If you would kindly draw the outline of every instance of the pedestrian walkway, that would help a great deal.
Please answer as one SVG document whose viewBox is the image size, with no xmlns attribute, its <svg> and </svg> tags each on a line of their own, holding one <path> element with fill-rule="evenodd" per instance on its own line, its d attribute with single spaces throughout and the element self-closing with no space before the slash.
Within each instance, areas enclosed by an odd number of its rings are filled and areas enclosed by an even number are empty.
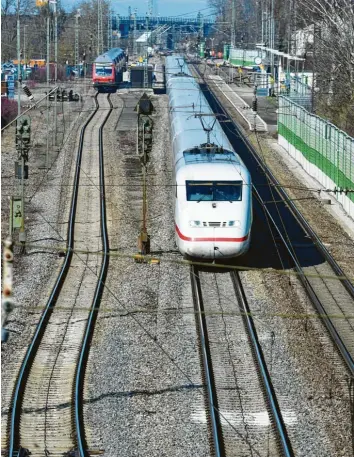
<svg viewBox="0 0 354 457">
<path fill-rule="evenodd" d="M 218 84 L 219 88 L 222 84 L 224 94 L 229 100 L 232 99 L 232 103 L 243 118 L 245 119 L 249 126 L 250 130 L 254 131 L 254 113 L 251 108 L 254 95 L 254 89 L 252 84 L 247 84 L 240 82 L 237 77 L 233 78 L 234 82 L 235 83 L 229 82 L 230 78 L 229 71 L 234 72 L 235 68 L 224 68 L 221 70 L 214 67 L 206 66 L 205 71 L 205 76 L 210 80 Z M 258 96 L 257 97 L 257 106 L 256 127 L 257 131 L 265 131 L 273 134 L 277 132 L 277 113 L 278 103 L 276 97 Z M 218 72 L 219 74 L 215 76 L 214 72 Z M 214 80 L 212 79 L 218 77 Z"/>
<path fill-rule="evenodd" d="M 267 131 L 270 133 L 277 133 L 277 118 L 278 102 L 276 97 L 257 96 L 257 113 L 267 126 Z M 232 89 L 244 102 L 248 104 L 252 104 L 253 96 L 253 88 L 245 85 L 243 86 L 229 85 Z"/>
<path fill-rule="evenodd" d="M 211 83 L 211 84 L 215 86 L 229 101 L 238 112 L 244 119 L 247 123 L 251 131 L 265 132 L 268 131 L 266 122 L 254 111 L 251 108 L 249 104 L 236 93 L 237 92 L 220 77 L 222 76 L 214 75 L 206 76 Z"/>
</svg>

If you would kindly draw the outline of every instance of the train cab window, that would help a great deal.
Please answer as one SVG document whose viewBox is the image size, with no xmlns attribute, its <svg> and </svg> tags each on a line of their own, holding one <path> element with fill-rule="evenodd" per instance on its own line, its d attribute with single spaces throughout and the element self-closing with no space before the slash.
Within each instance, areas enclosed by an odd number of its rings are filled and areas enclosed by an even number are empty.
<svg viewBox="0 0 354 457">
<path fill-rule="evenodd" d="M 195 181 L 186 181 L 187 201 L 213 201 L 213 182 Z"/>
<path fill-rule="evenodd" d="M 187 201 L 198 201 L 196 202 L 205 201 L 242 201 L 242 181 L 186 181 L 186 185 Z"/>
<path fill-rule="evenodd" d="M 214 201 L 238 201 L 242 200 L 242 181 L 233 181 L 229 182 L 225 181 L 226 182 L 214 182 Z"/>
<path fill-rule="evenodd" d="M 108 66 L 100 66 L 96 65 L 96 75 L 103 76 L 107 76 L 112 75 L 112 68 Z"/>
</svg>

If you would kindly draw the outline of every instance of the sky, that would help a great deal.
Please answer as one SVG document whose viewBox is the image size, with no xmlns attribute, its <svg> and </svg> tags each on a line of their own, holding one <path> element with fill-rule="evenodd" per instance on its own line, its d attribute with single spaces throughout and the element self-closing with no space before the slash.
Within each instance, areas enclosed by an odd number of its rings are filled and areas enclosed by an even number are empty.
<svg viewBox="0 0 354 457">
<path fill-rule="evenodd" d="M 195 17 L 199 10 L 208 17 L 211 13 L 211 9 L 207 9 L 208 7 L 207 0 L 154 0 L 155 7 L 160 16 L 167 16 L 186 15 L 186 17 Z M 128 15 L 128 7 L 131 6 L 133 12 L 136 7 L 138 11 L 138 16 L 145 16 L 147 11 L 148 5 L 147 0 L 111 0 L 112 7 L 114 12 L 123 16 Z M 61 0 L 62 6 L 71 10 L 76 4 L 80 3 L 73 0 Z"/>
</svg>

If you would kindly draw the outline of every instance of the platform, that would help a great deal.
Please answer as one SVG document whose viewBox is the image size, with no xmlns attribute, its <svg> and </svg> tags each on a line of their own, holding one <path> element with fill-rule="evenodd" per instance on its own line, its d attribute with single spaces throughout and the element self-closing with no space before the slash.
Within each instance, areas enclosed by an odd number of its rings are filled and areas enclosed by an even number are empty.
<svg viewBox="0 0 354 457">
<path fill-rule="evenodd" d="M 233 88 L 224 81 L 221 76 L 215 75 L 208 75 L 207 78 L 211 84 L 215 86 L 229 101 L 238 112 L 244 119 L 247 123 L 251 131 L 267 132 L 268 130 L 266 122 L 255 112 L 251 108 L 249 104 L 235 92 Z"/>
</svg>

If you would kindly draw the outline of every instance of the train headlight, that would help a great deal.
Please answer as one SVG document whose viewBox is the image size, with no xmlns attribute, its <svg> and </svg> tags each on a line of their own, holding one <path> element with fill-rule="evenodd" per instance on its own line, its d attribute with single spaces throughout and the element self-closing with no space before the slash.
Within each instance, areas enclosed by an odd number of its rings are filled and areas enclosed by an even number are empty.
<svg viewBox="0 0 354 457">
<path fill-rule="evenodd" d="M 236 220 L 232 220 L 234 221 L 229 221 L 228 224 L 229 227 L 240 227 L 241 223 L 240 225 L 240 221 Z"/>
<path fill-rule="evenodd" d="M 201 227 L 202 223 L 201 225 L 201 221 L 193 220 L 191 221 L 189 221 L 190 226 L 193 227 Z"/>
</svg>

